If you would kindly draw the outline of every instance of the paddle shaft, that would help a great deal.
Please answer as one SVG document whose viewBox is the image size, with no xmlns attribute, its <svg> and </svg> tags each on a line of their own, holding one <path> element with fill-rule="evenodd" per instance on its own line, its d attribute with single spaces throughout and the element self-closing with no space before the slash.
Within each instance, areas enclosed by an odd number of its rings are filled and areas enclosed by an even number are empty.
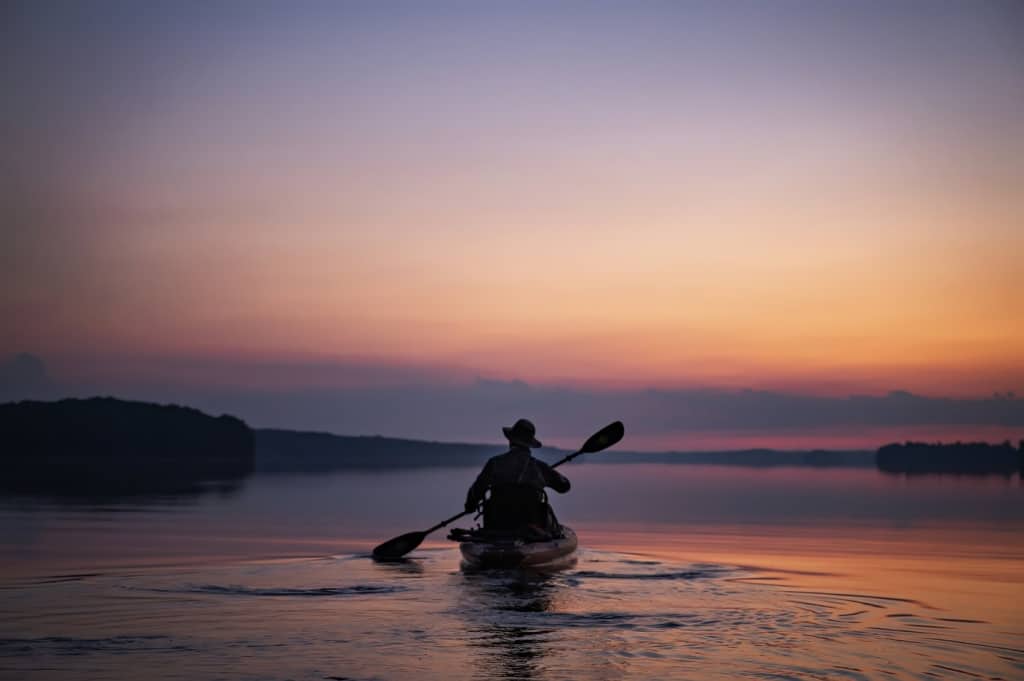
<svg viewBox="0 0 1024 681">
<path fill-rule="evenodd" d="M 463 511 L 447 519 L 424 531 L 425 536 L 465 516 L 473 513 L 475 511 Z M 569 455 L 550 466 L 552 469 L 570 461 L 584 452 L 581 450 Z"/>
</svg>

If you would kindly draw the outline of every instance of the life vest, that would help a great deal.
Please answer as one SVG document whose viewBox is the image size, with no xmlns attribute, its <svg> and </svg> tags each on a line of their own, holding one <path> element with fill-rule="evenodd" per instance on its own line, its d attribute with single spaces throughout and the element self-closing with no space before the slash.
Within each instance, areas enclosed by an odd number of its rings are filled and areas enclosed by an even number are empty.
<svg viewBox="0 0 1024 681">
<path fill-rule="evenodd" d="M 514 530 L 530 525 L 545 529 L 553 529 L 554 516 L 550 509 L 545 492 L 529 485 L 515 484 L 504 484 L 491 486 L 489 495 L 483 504 L 484 528 L 498 530 Z"/>
</svg>

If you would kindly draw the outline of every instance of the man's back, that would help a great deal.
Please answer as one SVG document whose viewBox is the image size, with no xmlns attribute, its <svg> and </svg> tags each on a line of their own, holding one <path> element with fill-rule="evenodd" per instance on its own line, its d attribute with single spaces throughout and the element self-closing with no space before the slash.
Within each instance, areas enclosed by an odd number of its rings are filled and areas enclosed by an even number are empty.
<svg viewBox="0 0 1024 681">
<path fill-rule="evenodd" d="M 483 499 L 486 491 L 491 489 L 491 495 L 485 515 L 485 525 L 503 524 L 503 529 L 511 529 L 510 526 L 532 524 L 547 525 L 548 510 L 543 492 L 545 487 L 550 487 L 563 494 L 571 488 L 569 480 L 545 463 L 532 457 L 528 448 L 513 445 L 508 452 L 491 458 L 486 464 L 467 494 L 466 510 L 475 509 Z"/>
</svg>

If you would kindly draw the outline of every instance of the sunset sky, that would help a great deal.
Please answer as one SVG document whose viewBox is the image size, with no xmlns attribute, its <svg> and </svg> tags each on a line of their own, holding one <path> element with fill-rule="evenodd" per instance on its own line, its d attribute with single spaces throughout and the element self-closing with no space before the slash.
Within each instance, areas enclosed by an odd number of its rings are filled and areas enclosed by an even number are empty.
<svg viewBox="0 0 1024 681">
<path fill-rule="evenodd" d="M 683 395 L 750 390 L 831 400 L 903 390 L 932 398 L 974 399 L 1024 389 L 1024 7 L 1017 2 L 956 2 L 320 3 L 8 3 L 0 12 L 4 105 L 0 235 L 0 355 L 28 352 L 41 357 L 53 379 L 77 394 L 90 389 L 152 399 L 178 398 L 266 424 L 454 439 L 482 437 L 523 409 L 565 439 L 585 433 L 584 420 L 616 415 L 611 407 L 579 408 L 578 427 L 558 426 L 526 392 L 477 415 L 487 427 L 414 419 L 381 398 L 365 419 L 284 419 L 284 397 L 255 409 L 246 399 L 274 394 L 307 403 L 324 394 L 421 395 L 437 389 L 466 400 L 493 384 L 598 401 L 659 391 Z M 1004 417 L 894 423 L 920 434 L 1001 435 L 1024 431 L 1024 406 Z M 725 425 L 710 438 L 652 424 L 636 436 L 651 446 L 723 446 L 758 439 L 741 424 Z M 827 437 L 791 424 L 772 434 L 774 444 L 864 444 L 856 423 L 823 422 Z"/>
</svg>

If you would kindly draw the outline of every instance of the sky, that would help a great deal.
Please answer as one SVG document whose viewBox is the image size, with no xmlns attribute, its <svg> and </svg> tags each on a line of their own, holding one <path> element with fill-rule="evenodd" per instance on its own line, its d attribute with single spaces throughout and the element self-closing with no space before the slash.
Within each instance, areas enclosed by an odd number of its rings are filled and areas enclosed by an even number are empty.
<svg viewBox="0 0 1024 681">
<path fill-rule="evenodd" d="M 862 445 L 893 435 L 1008 438 L 1023 430 L 1022 407 L 991 397 L 1024 390 L 1024 10 L 1018 2 L 687 2 L 585 3 L 347 2 L 5 3 L 0 12 L 0 80 L 7 94 L 0 126 L 0 357 L 42 357 L 51 390 L 187 402 L 238 414 L 254 424 L 458 440 L 480 437 L 525 414 L 569 442 L 625 410 L 634 416 L 636 442 L 651 447 L 723 447 L 749 443 Z M 795 415 L 813 405 L 857 404 L 856 395 L 879 399 L 886 415 L 868 427 L 858 413 L 806 423 Z M 894 418 L 901 390 L 944 403 L 996 405 L 953 414 Z M 750 393 L 780 397 L 768 421 L 742 406 Z M 676 415 L 702 412 L 700 395 L 728 396 L 705 421 Z M 672 397 L 642 409 L 650 394 Z M 493 397 L 496 385 L 517 398 Z"/>
</svg>

